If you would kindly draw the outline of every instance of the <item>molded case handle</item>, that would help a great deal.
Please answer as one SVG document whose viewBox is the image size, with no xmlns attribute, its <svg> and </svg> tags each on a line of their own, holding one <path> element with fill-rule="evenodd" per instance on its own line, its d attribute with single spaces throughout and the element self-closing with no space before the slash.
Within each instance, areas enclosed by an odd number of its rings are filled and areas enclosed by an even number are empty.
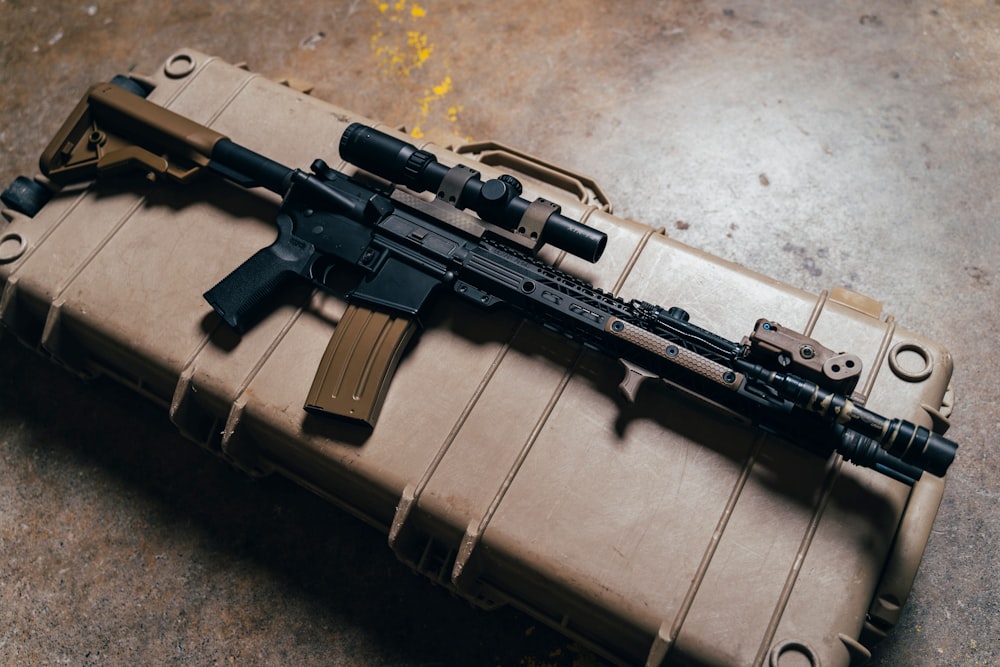
<svg viewBox="0 0 1000 667">
<path fill-rule="evenodd" d="M 613 206 L 605 192 L 594 179 L 498 142 L 490 141 L 482 141 L 460 145 L 454 149 L 456 153 L 474 156 L 481 163 L 490 166 L 515 171 L 540 181 L 565 192 L 585 205 L 592 205 L 607 213 L 612 213 Z"/>
</svg>

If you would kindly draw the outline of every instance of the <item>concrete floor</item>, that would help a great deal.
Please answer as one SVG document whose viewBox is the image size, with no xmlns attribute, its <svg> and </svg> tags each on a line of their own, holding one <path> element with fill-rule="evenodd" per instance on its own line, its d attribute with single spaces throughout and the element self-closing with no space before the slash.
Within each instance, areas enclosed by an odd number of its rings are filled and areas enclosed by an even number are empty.
<svg viewBox="0 0 1000 667">
<path fill-rule="evenodd" d="M 962 445 L 917 580 L 898 626 L 872 661 L 877 665 L 1000 665 L 1000 552 L 996 434 L 1000 279 L 997 184 L 1000 180 L 1000 25 L 994 3 L 940 2 L 522 2 L 172 2 L 13 2 L 0 2 L 0 139 L 4 154 L 0 183 L 33 171 L 39 153 L 87 85 L 131 68 L 149 71 L 180 46 L 194 47 L 277 79 L 292 76 L 314 82 L 316 96 L 435 138 L 493 138 L 590 175 L 605 187 L 619 215 L 667 228 L 675 238 L 812 292 L 840 284 L 879 299 L 902 326 L 949 346 L 956 360 L 954 424 L 949 434 Z M 3 664 L 456 664 L 589 665 L 600 661 L 530 619 L 510 610 L 476 612 L 398 565 L 380 534 L 280 479 L 252 482 L 176 436 L 162 410 L 110 383 L 82 384 L 6 339 L 0 341 L 0 658 Z"/>
</svg>

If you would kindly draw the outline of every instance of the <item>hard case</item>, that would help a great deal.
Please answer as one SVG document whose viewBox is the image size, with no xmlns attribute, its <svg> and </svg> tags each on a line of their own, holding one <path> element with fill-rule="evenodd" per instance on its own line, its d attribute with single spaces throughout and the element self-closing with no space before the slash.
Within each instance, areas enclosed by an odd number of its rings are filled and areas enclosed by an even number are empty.
<svg viewBox="0 0 1000 667">
<path fill-rule="evenodd" d="M 913 489 L 834 458 L 827 461 L 752 429 L 664 384 L 644 389 L 634 406 L 619 400 L 617 363 L 503 311 L 490 312 L 445 296 L 437 301 L 391 384 L 375 429 L 306 414 L 302 401 L 345 304 L 301 285 L 289 288 L 271 314 L 242 338 L 222 326 L 201 294 L 274 237 L 275 198 L 206 178 L 185 187 L 138 178 L 60 192 L 33 220 L 6 210 L 0 234 L 0 315 L 6 331 L 56 362 L 84 375 L 107 374 L 163 404 L 182 433 L 251 474 L 281 473 L 382 529 L 400 560 L 483 607 L 512 604 L 620 663 L 713 665 L 862 664 L 871 645 L 893 626 L 910 588 L 943 491 L 943 480 L 925 474 Z M 839 288 L 814 296 L 673 241 L 663 231 L 614 216 L 600 187 L 586 179 L 498 144 L 469 144 L 456 149 L 427 145 L 445 163 L 465 162 L 490 176 L 517 171 L 528 198 L 543 196 L 609 235 L 608 251 L 597 264 L 546 254 L 563 269 L 628 298 L 684 307 L 698 325 L 738 341 L 766 316 L 861 357 L 866 367 L 858 388 L 873 409 L 942 431 L 947 425 L 951 360 L 944 348 L 897 326 L 875 300 Z M 318 156 L 336 166 L 338 140 L 347 123 L 372 121 L 191 49 L 175 53 L 144 82 L 155 86 L 148 98 L 287 165 L 305 167 Z"/>
</svg>

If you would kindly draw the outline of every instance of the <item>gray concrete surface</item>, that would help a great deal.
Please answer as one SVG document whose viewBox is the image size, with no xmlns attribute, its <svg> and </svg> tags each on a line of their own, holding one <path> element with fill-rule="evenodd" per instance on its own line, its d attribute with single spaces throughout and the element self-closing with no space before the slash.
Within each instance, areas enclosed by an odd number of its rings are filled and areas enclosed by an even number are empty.
<svg viewBox="0 0 1000 667">
<path fill-rule="evenodd" d="M 947 345 L 956 359 L 953 438 L 962 444 L 916 583 L 898 626 L 874 657 L 873 665 L 1000 665 L 1000 594 L 998 556 L 998 354 L 1000 125 L 1000 7 L 988 2 L 522 2 L 172 2 L 68 1 L 37 3 L 0 0 L 1 183 L 34 170 L 39 152 L 88 84 L 130 68 L 150 69 L 181 45 L 247 64 L 270 78 L 298 77 L 315 83 L 315 96 L 433 137 L 494 138 L 591 175 L 606 188 L 621 215 L 666 228 L 675 238 L 812 292 L 840 284 L 877 298 L 901 325 Z M 176 436 L 161 410 L 109 383 L 83 384 L 7 340 L 0 344 L 0 664 L 600 664 L 597 659 L 516 611 L 477 612 L 397 565 L 381 535 L 280 479 L 252 482 Z"/>
</svg>

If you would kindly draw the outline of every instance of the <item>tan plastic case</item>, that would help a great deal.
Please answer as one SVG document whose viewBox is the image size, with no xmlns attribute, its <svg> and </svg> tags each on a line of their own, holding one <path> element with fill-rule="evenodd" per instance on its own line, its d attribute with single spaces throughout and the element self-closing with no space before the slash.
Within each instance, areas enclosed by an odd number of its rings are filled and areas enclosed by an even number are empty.
<svg viewBox="0 0 1000 667">
<path fill-rule="evenodd" d="M 447 296 L 437 301 L 398 367 L 375 429 L 307 414 L 301 406 L 345 304 L 331 296 L 292 287 L 269 316 L 241 338 L 221 325 L 201 294 L 274 237 L 275 198 L 205 178 L 186 186 L 136 179 L 61 192 L 33 220 L 8 211 L 0 235 L 0 317 L 8 333 L 81 375 L 108 374 L 165 405 L 180 432 L 251 474 L 280 472 L 382 529 L 401 560 L 482 607 L 511 603 L 619 663 L 714 665 L 861 665 L 871 645 L 893 626 L 910 588 L 943 491 L 943 481 L 927 474 L 913 489 L 834 458 L 827 462 L 732 420 L 664 385 L 644 389 L 633 406 L 618 398 L 619 365 L 505 311 L 488 312 Z M 597 265 L 566 256 L 559 266 L 621 296 L 688 309 L 694 322 L 732 340 L 748 335 L 757 319 L 765 316 L 861 357 L 866 369 L 858 388 L 874 410 L 942 430 L 947 426 L 951 357 L 942 347 L 896 326 L 876 301 L 843 289 L 811 295 L 686 246 L 647 226 L 612 216 L 610 203 L 595 183 L 502 146 L 482 144 L 451 150 L 427 145 L 443 162 L 472 164 L 487 176 L 518 170 L 528 198 L 543 196 L 610 235 L 607 252 Z M 336 165 L 338 139 L 349 122 L 369 120 L 193 50 L 181 50 L 144 81 L 155 86 L 149 98 L 284 164 L 305 167 L 318 156 Z"/>
</svg>

